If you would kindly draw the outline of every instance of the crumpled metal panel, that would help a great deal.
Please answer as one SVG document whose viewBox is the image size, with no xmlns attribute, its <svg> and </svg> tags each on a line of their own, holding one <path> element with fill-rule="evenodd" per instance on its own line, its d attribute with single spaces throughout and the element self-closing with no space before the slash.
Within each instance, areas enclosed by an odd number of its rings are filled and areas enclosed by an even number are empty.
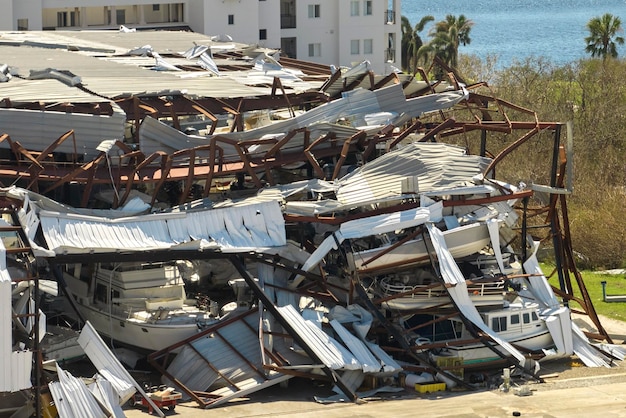
<svg viewBox="0 0 626 418">
<path fill-rule="evenodd" d="M 232 252 L 286 245 L 286 236 L 283 219 L 279 204 L 273 201 L 256 204 L 191 212 L 163 213 L 114 219 L 68 213 L 41 211 L 39 215 L 44 236 L 49 248 L 58 253 L 81 253 L 114 251 L 121 249 L 144 251 L 159 249 L 190 249 L 190 247 L 219 249 Z"/>
</svg>

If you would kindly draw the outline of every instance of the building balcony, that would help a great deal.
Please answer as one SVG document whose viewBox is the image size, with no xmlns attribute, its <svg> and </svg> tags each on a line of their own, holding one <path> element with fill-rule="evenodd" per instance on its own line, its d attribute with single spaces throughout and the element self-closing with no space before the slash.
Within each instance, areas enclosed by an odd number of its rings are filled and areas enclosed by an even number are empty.
<svg viewBox="0 0 626 418">
<path fill-rule="evenodd" d="M 292 14 L 281 14 L 281 29 L 289 29 L 296 28 L 296 16 Z"/>
</svg>

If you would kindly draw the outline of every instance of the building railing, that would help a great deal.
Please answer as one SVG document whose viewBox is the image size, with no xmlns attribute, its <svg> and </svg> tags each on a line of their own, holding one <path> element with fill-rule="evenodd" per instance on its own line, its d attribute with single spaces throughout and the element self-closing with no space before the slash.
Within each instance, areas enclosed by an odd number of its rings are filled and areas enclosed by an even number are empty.
<svg viewBox="0 0 626 418">
<path fill-rule="evenodd" d="M 296 27 L 296 16 L 292 14 L 281 14 L 281 29 L 297 28 Z"/>
<path fill-rule="evenodd" d="M 385 50 L 385 62 L 395 62 L 395 49 L 390 48 Z"/>
<path fill-rule="evenodd" d="M 388 24 L 395 24 L 396 22 L 396 14 L 395 10 L 391 9 L 387 9 L 385 13 L 385 23 Z"/>
</svg>

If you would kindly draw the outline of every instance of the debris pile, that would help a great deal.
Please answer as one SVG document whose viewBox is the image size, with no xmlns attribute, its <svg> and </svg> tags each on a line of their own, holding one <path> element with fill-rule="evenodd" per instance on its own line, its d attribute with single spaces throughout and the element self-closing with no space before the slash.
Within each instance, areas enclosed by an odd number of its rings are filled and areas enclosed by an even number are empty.
<svg viewBox="0 0 626 418">
<path fill-rule="evenodd" d="M 246 111 L 273 110 L 272 120 L 248 119 L 230 103 L 180 94 L 133 96 L 87 111 L 92 134 L 104 120 L 122 131 L 132 122 L 134 143 L 115 138 L 91 144 L 82 157 L 64 147 L 76 148 L 79 115 L 55 107 L 44 110 L 6 101 L 0 115 L 37 112 L 44 119 L 59 119 L 68 130 L 48 145 L 40 134 L 25 146 L 10 132 L 0 138 L 16 158 L 0 165 L 2 177 L 24 180 L 27 184 L 0 189 L 3 217 L 2 295 L 14 308 L 1 317 L 5 344 L 5 371 L 16 358 L 23 364 L 18 377 L 3 379 L 4 390 L 12 392 L 36 388 L 35 411 L 45 382 L 61 416 L 81 415 L 64 407 L 95 405 L 88 415 L 119 415 L 119 406 L 131 399 L 159 413 L 180 396 L 208 409 L 298 376 L 333 382 L 336 395 L 317 402 L 356 401 L 365 395 L 359 389 L 402 390 L 408 386 L 424 393 L 457 387 L 472 388 L 486 383 L 475 370 L 503 370 L 502 389 L 511 390 L 510 372 L 538 379 L 540 362 L 575 355 L 588 367 L 608 367 L 625 356 L 603 329 L 585 292 L 581 303 L 599 332 L 587 335 L 572 322 L 567 301 L 581 301 L 572 295 L 572 282 L 585 289 L 573 259 L 567 221 L 569 147 L 561 138 L 562 123 L 540 122 L 535 113 L 485 94 L 485 84 L 466 85 L 449 68 L 450 80 L 433 82 L 400 75 L 376 77 L 362 67 L 332 74 L 318 89 L 286 93 L 278 77 L 274 79 L 270 93 Z M 46 321 L 40 306 L 42 289 L 56 297 L 46 315 L 75 323 L 80 331 L 77 341 L 98 371 L 92 389 L 56 367 L 58 382 L 47 381 L 39 354 Z M 516 183 L 496 175 L 521 146 L 549 139 L 546 172 L 547 185 Z M 109 350 L 101 337 L 139 349 L 177 398 L 146 393 Z M 541 270 L 537 253 L 542 244 L 541 230 L 553 240 L 560 286 L 553 285 Z M 200 114 L 212 123 L 203 132 L 187 131 L 181 119 Z M 80 199 L 51 199 L 61 186 L 79 191 Z M 198 57 L 194 48 L 168 64 L 180 70 L 180 61 Z M 87 92 L 80 76 L 71 88 Z M 228 127 L 219 126 L 224 114 L 230 114 Z M 546 216 L 541 224 L 532 221 L 536 213 Z M 108 200 L 107 208 L 87 204 Z M 164 57 L 151 47 L 151 56 Z"/>
</svg>

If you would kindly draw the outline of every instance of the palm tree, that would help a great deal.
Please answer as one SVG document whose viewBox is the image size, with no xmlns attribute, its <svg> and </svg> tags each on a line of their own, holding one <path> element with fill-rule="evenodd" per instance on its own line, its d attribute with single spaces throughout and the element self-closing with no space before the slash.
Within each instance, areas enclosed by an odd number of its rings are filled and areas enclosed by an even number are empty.
<svg viewBox="0 0 626 418">
<path fill-rule="evenodd" d="M 411 74 L 415 72 L 417 68 L 419 59 L 418 51 L 422 47 L 423 42 L 419 34 L 424 28 L 426 24 L 434 20 L 434 16 L 426 15 L 413 28 L 407 17 L 403 16 L 401 18 L 401 29 L 402 33 L 401 48 L 402 53 L 401 64 L 403 70 Z"/>
<path fill-rule="evenodd" d="M 457 17 L 451 15 L 447 15 L 445 20 L 437 22 L 430 35 L 432 39 L 432 48 L 437 56 L 441 58 L 452 67 L 456 67 L 458 60 L 458 52 L 461 45 L 465 46 L 471 43 L 471 39 L 469 35 L 472 27 L 474 23 L 461 14 Z"/>
<path fill-rule="evenodd" d="M 621 36 L 617 36 L 617 34 L 623 32 L 621 19 L 609 13 L 607 13 L 599 17 L 595 17 L 589 20 L 587 27 L 590 35 L 585 38 L 586 46 L 585 50 L 593 57 L 602 57 L 604 62 L 608 57 L 617 58 L 618 54 L 616 44 L 623 45 L 625 39 Z"/>
</svg>

